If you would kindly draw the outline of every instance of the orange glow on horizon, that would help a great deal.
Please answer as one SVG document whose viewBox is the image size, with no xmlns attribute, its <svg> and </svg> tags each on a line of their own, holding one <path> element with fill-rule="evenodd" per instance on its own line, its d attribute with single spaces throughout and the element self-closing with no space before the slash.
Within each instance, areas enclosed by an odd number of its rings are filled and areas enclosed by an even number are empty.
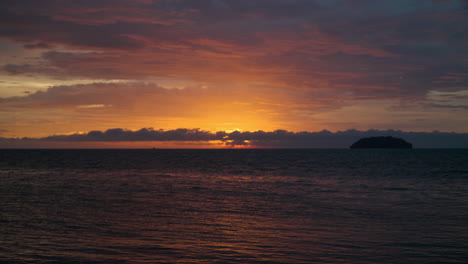
<svg viewBox="0 0 468 264">
<path fill-rule="evenodd" d="M 231 145 L 232 142 L 226 142 L 218 140 L 214 140 L 210 141 L 84 141 L 80 142 L 54 141 L 33 141 L 23 145 L 21 141 L 11 142 L 11 144 L 4 144 L 3 148 L 27 148 L 50 149 L 244 149 L 259 148 L 251 145 Z M 266 148 L 265 146 L 260 148 Z"/>
</svg>

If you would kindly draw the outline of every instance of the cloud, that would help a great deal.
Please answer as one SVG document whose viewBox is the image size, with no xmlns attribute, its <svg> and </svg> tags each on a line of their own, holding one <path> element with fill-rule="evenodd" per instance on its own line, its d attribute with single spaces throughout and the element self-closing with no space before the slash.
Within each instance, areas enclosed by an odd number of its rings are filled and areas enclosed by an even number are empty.
<svg viewBox="0 0 468 264">
<path fill-rule="evenodd" d="M 47 43 L 43 42 L 36 42 L 38 43 L 25 44 L 24 47 L 28 49 L 52 49 L 53 47 L 53 46 Z"/>
<path fill-rule="evenodd" d="M 135 131 L 126 130 L 119 128 L 110 129 L 103 132 L 99 131 L 91 131 L 85 134 L 81 134 L 50 136 L 42 139 L 42 140 L 55 141 L 200 141 L 221 140 L 222 136 L 197 129 L 180 129 L 164 131 L 165 130 L 155 130 L 151 128 L 145 128 Z"/>
<path fill-rule="evenodd" d="M 254 127 L 272 130 L 283 127 L 296 131 L 340 122 L 336 119 L 319 122 L 319 114 L 348 107 L 392 100 L 394 105 L 414 105 L 405 109 L 407 117 L 399 123 L 408 123 L 413 119 L 431 119 L 434 115 L 438 117 L 422 129 L 429 130 L 438 123 L 451 122 L 450 128 L 458 126 L 460 131 L 466 131 L 466 125 L 458 123 L 465 104 L 457 98 L 433 99 L 429 97 L 434 91 L 450 92 L 467 90 L 468 78 L 466 66 L 468 23 L 466 19 L 466 0 L 441 1 L 398 0 L 392 1 L 352 0 L 335 1 L 311 0 L 219 0 L 213 1 L 167 0 L 64 1 L 44 0 L 39 4 L 33 0 L 16 1 L 5 0 L 0 3 L 0 38 L 15 42 L 15 58 L 1 51 L 0 77 L 24 84 L 31 93 L 25 96 L 0 99 L 0 110 L 15 112 L 16 122 L 7 116 L 2 126 L 21 126 L 11 130 L 22 136 L 38 127 L 25 124 L 38 119 L 56 124 L 50 131 L 63 132 L 63 126 L 73 125 L 77 131 L 122 126 L 127 122 L 133 122 L 130 128 L 143 127 L 157 120 L 163 120 L 164 128 L 175 128 L 192 117 L 190 125 L 213 129 L 221 123 L 249 123 L 248 130 Z M 394 108 L 382 106 L 371 113 L 375 120 L 384 120 L 383 116 L 393 114 Z M 59 80 L 73 81 L 96 80 L 94 84 L 49 86 Z M 358 111 L 348 124 L 359 124 L 364 115 Z M 396 123 L 372 124 L 358 126 L 386 128 Z M 180 123 L 164 123 L 166 119 L 178 119 Z M 120 84 L 101 84 L 107 82 L 118 80 Z M 63 120 L 77 120 L 74 125 Z M 439 115 L 431 114 L 436 108 Z M 338 126 L 325 126 L 336 130 Z"/>
<path fill-rule="evenodd" d="M 112 105 L 96 104 L 90 104 L 88 105 L 78 105 L 77 108 L 82 108 L 86 109 L 93 108 L 99 108 L 108 107 L 112 107 Z"/>
<path fill-rule="evenodd" d="M 132 31 L 131 25 L 118 23 L 107 25 L 86 25 L 57 20 L 50 16 L 45 16 L 41 13 L 34 14 L 24 14 L 24 12 L 15 13 L 1 8 L 0 25 L 0 35 L 19 41 L 33 43 L 37 41 L 42 42 L 65 45 L 73 47 L 92 48 L 103 48 L 120 50 L 123 49 L 131 49 L 141 48 L 144 44 L 130 36 Z"/>
<path fill-rule="evenodd" d="M 57 133 L 66 133 L 70 131 L 84 131 L 94 129 L 105 129 L 111 127 L 127 127 L 133 129 L 155 125 L 165 129 L 170 129 L 187 126 L 198 127 L 212 131 L 241 129 L 248 130 L 262 129 L 273 130 L 284 127 L 294 131 L 321 129 L 347 129 L 352 126 L 361 129 L 377 128 L 381 129 L 390 128 L 411 129 L 411 125 L 419 130 L 430 131 L 436 128 L 465 131 L 467 126 L 461 124 L 466 111 L 463 96 L 467 91 L 449 92 L 435 92 L 427 99 L 396 103 L 389 100 L 393 97 L 392 92 L 382 89 L 382 97 L 387 97 L 386 101 L 378 98 L 366 104 L 354 105 L 356 98 L 369 96 L 364 87 L 354 93 L 330 91 L 326 89 L 319 90 L 297 89 L 292 90 L 260 84 L 252 84 L 246 87 L 221 83 L 215 86 L 196 83 L 191 86 L 177 88 L 142 82 L 114 82 L 53 86 L 44 90 L 6 98 L 0 98 L 0 113 L 4 116 L 1 125 L 11 129 L 9 135 L 14 137 L 35 136 L 38 130 L 43 136 L 53 131 Z M 413 119 L 426 120 L 414 123 Z M 372 94 L 376 97 L 376 89 Z"/>
<path fill-rule="evenodd" d="M 123 98 L 125 94 L 130 93 L 137 87 L 140 93 L 151 92 L 156 93 L 160 93 L 164 91 L 164 89 L 157 86 L 147 86 L 144 84 L 135 84 L 135 86 L 128 84 L 124 85 L 111 83 L 104 83 L 100 84 L 94 84 L 63 86 L 56 86 L 48 88 L 46 91 L 38 91 L 27 95 L 0 99 L 0 105 L 4 108 L 74 108 L 83 105 L 97 105 L 101 104 L 110 105 L 118 105 L 123 103 L 130 104 L 131 102 Z"/>
<path fill-rule="evenodd" d="M 60 146 L 60 143 L 81 142 L 137 142 L 141 141 L 162 142 L 170 141 L 179 142 L 207 142 L 207 146 L 220 143 L 208 143 L 214 141 L 223 143 L 225 147 L 240 146 L 245 146 L 261 148 L 347 148 L 354 142 L 363 137 L 378 136 L 392 136 L 402 138 L 412 143 L 415 148 L 468 148 L 468 133 L 441 132 L 437 131 L 431 132 L 407 132 L 392 130 L 372 130 L 364 131 L 352 130 L 333 132 L 328 131 L 312 132 L 294 132 L 283 130 L 279 130 L 266 132 L 261 130 L 252 132 L 246 131 L 243 132 L 239 131 L 228 132 L 224 131 L 212 132 L 196 129 L 191 129 L 183 128 L 172 130 L 155 130 L 152 128 L 144 128 L 134 131 L 117 128 L 101 131 L 91 131 L 87 133 L 83 133 L 67 135 L 57 135 L 40 138 L 24 138 L 20 139 L 4 138 L 0 138 L 0 147 L 27 147 L 29 142 L 32 147 L 34 142 L 41 142 L 43 147 L 45 142 L 49 142 L 49 146 Z"/>
<path fill-rule="evenodd" d="M 437 108 L 454 109 L 461 109 L 468 110 L 468 105 L 462 105 L 444 104 L 430 103 L 425 106 L 430 107 Z"/>
<path fill-rule="evenodd" d="M 119 113 L 123 111 L 142 111 L 155 114 L 159 111 L 176 115 L 183 113 L 187 115 L 208 110 L 214 111 L 231 107 L 231 111 L 240 113 L 242 106 L 249 106 L 251 111 L 261 110 L 266 111 L 279 111 L 286 112 L 303 109 L 321 111 L 332 108 L 340 107 L 340 101 L 336 101 L 336 94 L 331 94 L 308 91 L 291 91 L 280 88 L 269 87 L 265 88 L 252 86 L 248 87 L 238 87 L 226 84 L 222 87 L 197 84 L 190 86 L 179 88 L 164 87 L 154 83 L 138 82 L 115 82 L 113 83 L 99 83 L 53 86 L 45 90 L 14 97 L 0 98 L 0 109 L 48 109 L 52 108 L 73 110 L 77 108 L 88 109 L 108 108 Z"/>
<path fill-rule="evenodd" d="M 28 1 L 21 4 L 10 3 L 5 9 L 4 28 L 0 27 L 0 34 L 23 43 L 27 48 L 38 47 L 45 49 L 39 62 L 26 64 L 9 63 L 2 66 L 3 71 L 18 75 L 36 74 L 60 78 L 82 78 L 142 80 L 159 77 L 183 78 L 207 82 L 227 80 L 244 81 L 259 81 L 292 89 L 327 89 L 339 92 L 344 90 L 360 95 L 359 100 L 394 97 L 403 100 L 421 99 L 432 89 L 444 90 L 453 89 L 453 83 L 440 83 L 440 78 L 450 72 L 465 73 L 465 65 L 467 22 L 460 13 L 461 6 L 458 1 L 440 2 L 428 5 L 420 1 L 376 4 L 371 1 L 345 1 L 346 5 L 341 6 L 335 1 L 258 1 L 157 1 L 153 3 L 119 1 L 118 5 L 106 6 L 106 3 L 72 2 L 73 8 L 52 4 L 46 1 L 42 8 Z M 144 10 L 155 11 L 147 20 L 137 21 L 131 18 L 140 16 Z M 164 20 L 169 14 L 180 22 L 161 24 L 150 22 Z M 66 47 L 74 50 L 58 49 L 52 45 Z M 456 85 L 466 85 L 468 79 L 464 79 Z M 317 88 L 317 82 L 328 84 Z M 50 7 L 50 13 L 42 12 Z M 97 18 L 103 21 L 93 23 Z M 414 15 L 419 10 L 425 11 Z"/>
</svg>

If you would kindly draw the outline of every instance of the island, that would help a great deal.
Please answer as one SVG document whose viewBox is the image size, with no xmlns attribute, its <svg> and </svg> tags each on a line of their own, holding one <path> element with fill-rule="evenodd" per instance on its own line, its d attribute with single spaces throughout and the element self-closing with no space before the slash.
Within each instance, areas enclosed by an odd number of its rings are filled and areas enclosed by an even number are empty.
<svg viewBox="0 0 468 264">
<path fill-rule="evenodd" d="M 352 149 L 368 149 L 372 148 L 389 149 L 412 149 L 412 144 L 400 138 L 396 138 L 391 136 L 381 136 L 377 137 L 373 137 L 363 138 L 354 143 L 349 147 Z"/>
</svg>

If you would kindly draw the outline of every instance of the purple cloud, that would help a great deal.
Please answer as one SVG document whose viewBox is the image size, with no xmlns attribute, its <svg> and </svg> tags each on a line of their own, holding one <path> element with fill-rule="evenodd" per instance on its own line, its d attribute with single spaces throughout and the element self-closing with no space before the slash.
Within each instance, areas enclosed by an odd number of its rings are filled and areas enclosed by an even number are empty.
<svg viewBox="0 0 468 264">
<path fill-rule="evenodd" d="M 16 139 L 0 138 L 0 146 L 4 147 L 13 146 L 23 146 L 33 142 L 104 142 L 167 141 L 201 142 L 218 141 L 224 142 L 226 147 L 233 146 L 250 146 L 260 148 L 347 148 L 354 142 L 363 137 L 380 136 L 392 136 L 402 138 L 412 143 L 415 148 L 468 148 L 468 133 L 441 132 L 437 131 L 431 132 L 406 132 L 394 130 L 372 130 L 364 131 L 352 130 L 333 132 L 328 131 L 312 132 L 293 132 L 284 130 L 243 132 L 238 131 L 230 132 L 221 131 L 215 132 L 204 131 L 199 129 L 191 129 L 183 128 L 172 130 L 156 130 L 152 128 L 145 128 L 135 131 L 127 130 L 119 128 L 115 128 L 104 131 L 92 131 L 83 134 L 61 135 L 57 135 L 40 138 L 30 138 Z"/>
</svg>

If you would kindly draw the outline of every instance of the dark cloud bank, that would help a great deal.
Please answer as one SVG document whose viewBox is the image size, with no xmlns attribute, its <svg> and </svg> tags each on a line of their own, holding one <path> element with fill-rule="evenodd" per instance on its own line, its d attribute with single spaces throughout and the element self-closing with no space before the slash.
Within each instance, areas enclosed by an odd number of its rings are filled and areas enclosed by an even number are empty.
<svg viewBox="0 0 468 264">
<path fill-rule="evenodd" d="M 292 132 L 284 130 L 278 130 L 267 132 L 261 130 L 252 132 L 247 131 L 243 132 L 239 131 L 229 132 L 222 131 L 212 132 L 196 129 L 155 130 L 151 128 L 144 128 L 137 131 L 126 130 L 119 128 L 102 131 L 91 131 L 85 134 L 57 135 L 40 138 L 0 138 L 0 147 L 5 148 L 17 148 L 34 147 L 35 143 L 58 143 L 101 142 L 122 142 L 155 141 L 197 142 L 220 141 L 224 143 L 226 147 L 247 145 L 260 148 L 348 148 L 352 143 L 361 138 L 372 136 L 391 136 L 403 138 L 412 143 L 415 148 L 468 148 L 468 133 L 441 132 L 437 131 L 429 132 L 406 132 L 395 130 L 371 130 L 365 131 L 351 130 L 332 132 L 326 130 L 318 132 Z M 54 146 L 60 146 L 59 143 Z"/>
</svg>

